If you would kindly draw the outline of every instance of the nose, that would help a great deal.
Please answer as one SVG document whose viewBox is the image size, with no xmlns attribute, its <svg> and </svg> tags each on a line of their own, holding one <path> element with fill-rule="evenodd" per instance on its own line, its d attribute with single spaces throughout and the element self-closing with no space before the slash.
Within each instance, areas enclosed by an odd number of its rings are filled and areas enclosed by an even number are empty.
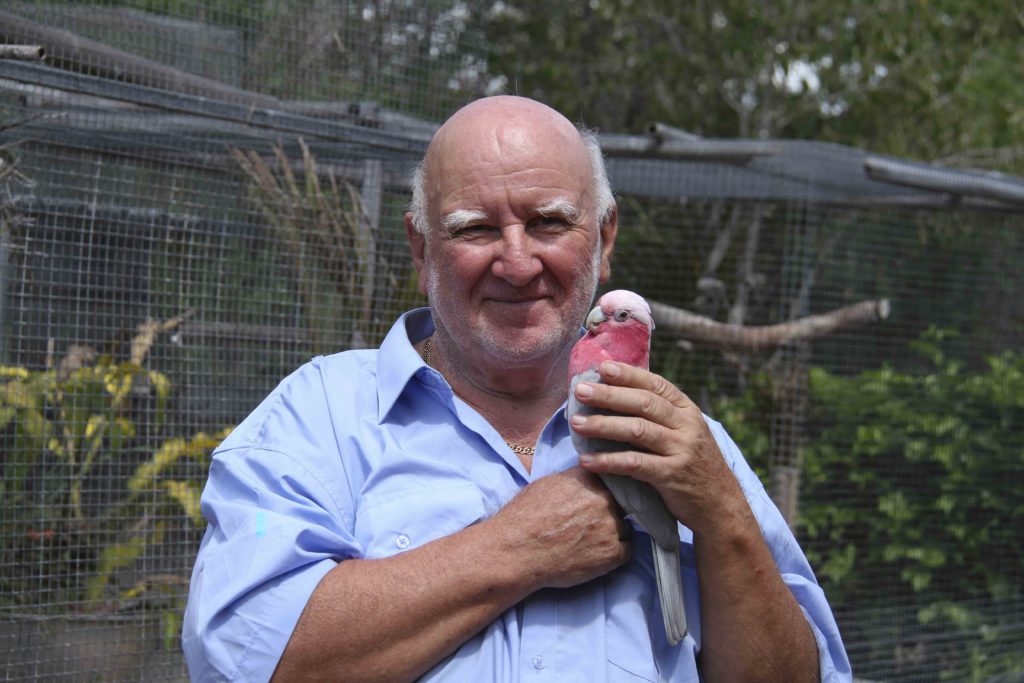
<svg viewBox="0 0 1024 683">
<path fill-rule="evenodd" d="M 542 263 L 535 251 L 534 241 L 522 226 L 507 226 L 502 231 L 502 238 L 495 243 L 496 252 L 492 265 L 492 273 L 496 276 L 503 279 L 514 286 L 525 286 L 542 271 L 543 267 Z"/>
</svg>

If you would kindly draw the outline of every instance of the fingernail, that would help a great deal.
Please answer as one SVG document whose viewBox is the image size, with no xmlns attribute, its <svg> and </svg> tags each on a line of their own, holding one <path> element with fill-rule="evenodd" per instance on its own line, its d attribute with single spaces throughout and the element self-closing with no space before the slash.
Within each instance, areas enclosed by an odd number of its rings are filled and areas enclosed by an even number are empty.
<svg viewBox="0 0 1024 683">
<path fill-rule="evenodd" d="M 601 368 L 601 370 L 604 375 L 610 377 L 617 377 L 620 373 L 620 369 L 618 365 L 610 362 L 603 362 Z"/>
<path fill-rule="evenodd" d="M 586 424 L 587 418 L 585 415 L 576 414 L 571 417 L 570 421 L 572 426 L 577 427 L 581 427 Z"/>
<path fill-rule="evenodd" d="M 583 398 L 587 398 L 592 396 L 594 392 L 593 386 L 587 383 L 581 383 L 576 386 L 576 396 Z"/>
<path fill-rule="evenodd" d="M 590 454 L 582 454 L 578 457 L 581 464 L 587 464 L 593 461 L 594 456 Z"/>
</svg>

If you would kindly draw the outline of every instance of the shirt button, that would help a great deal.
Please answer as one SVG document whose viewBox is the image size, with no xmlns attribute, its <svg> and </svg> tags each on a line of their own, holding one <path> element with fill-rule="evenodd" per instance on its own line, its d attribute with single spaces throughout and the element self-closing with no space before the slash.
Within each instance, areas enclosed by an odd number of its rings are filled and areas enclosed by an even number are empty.
<svg viewBox="0 0 1024 683">
<path fill-rule="evenodd" d="M 410 540 L 408 536 L 404 534 L 399 534 L 396 538 L 396 546 L 400 549 L 405 549 L 410 545 Z"/>
<path fill-rule="evenodd" d="M 533 656 L 531 661 L 534 668 L 539 669 L 543 669 L 545 666 L 545 661 L 543 657 L 539 655 Z"/>
</svg>

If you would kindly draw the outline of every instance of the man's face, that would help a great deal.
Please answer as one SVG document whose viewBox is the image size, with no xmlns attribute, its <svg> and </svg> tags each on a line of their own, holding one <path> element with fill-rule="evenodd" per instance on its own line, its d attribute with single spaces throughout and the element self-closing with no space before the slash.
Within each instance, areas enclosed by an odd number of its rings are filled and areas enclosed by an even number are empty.
<svg viewBox="0 0 1024 683">
<path fill-rule="evenodd" d="M 419 265 L 421 290 L 429 296 L 437 326 L 455 342 L 467 360 L 513 366 L 561 353 L 575 340 L 599 282 L 608 278 L 608 260 L 614 238 L 614 220 L 602 240 L 592 194 L 592 172 L 584 146 L 574 129 L 539 124 L 535 116 L 512 114 L 468 122 L 442 139 L 428 165 L 427 195 L 430 226 Z"/>
</svg>

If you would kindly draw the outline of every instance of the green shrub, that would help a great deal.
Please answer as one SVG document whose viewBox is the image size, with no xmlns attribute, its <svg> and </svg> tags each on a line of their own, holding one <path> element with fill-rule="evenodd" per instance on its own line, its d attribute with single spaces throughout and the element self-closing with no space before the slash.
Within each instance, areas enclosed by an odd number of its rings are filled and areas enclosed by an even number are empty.
<svg viewBox="0 0 1024 683">
<path fill-rule="evenodd" d="M 897 659 L 891 649 L 911 645 L 949 680 L 983 680 L 991 674 L 1024 668 L 1024 656 L 1016 646 L 1022 602 L 1021 579 L 1024 574 L 1024 504 L 1019 481 L 1024 459 L 1024 355 L 1008 352 L 987 359 L 987 367 L 971 371 L 943 351 L 944 341 L 951 333 L 932 330 L 913 345 L 926 362 L 924 373 L 910 374 L 886 367 L 843 378 L 818 369 L 811 370 L 813 425 L 820 425 L 803 456 L 803 481 L 799 526 L 815 569 L 826 584 L 833 608 L 867 618 L 879 614 L 888 632 L 875 631 L 873 649 L 878 657 Z M 911 663 L 899 680 L 915 680 Z"/>
<path fill-rule="evenodd" d="M 160 608 L 169 640 L 175 636 L 188 582 L 183 575 L 149 574 L 137 564 L 147 550 L 162 542 L 170 531 L 184 528 L 203 529 L 198 500 L 210 452 L 231 430 L 166 439 L 139 432 L 161 425 L 172 386 L 167 377 L 140 364 L 155 335 L 140 334 L 133 342 L 132 360 L 118 362 L 107 356 L 98 359 L 85 347 L 74 347 L 58 368 L 38 371 L 0 365 L 0 450 L 4 452 L 0 490 L 0 535 L 4 540 L 0 562 L 0 609 L 10 613 L 42 610 L 81 613 L 118 613 L 145 608 Z"/>
</svg>

